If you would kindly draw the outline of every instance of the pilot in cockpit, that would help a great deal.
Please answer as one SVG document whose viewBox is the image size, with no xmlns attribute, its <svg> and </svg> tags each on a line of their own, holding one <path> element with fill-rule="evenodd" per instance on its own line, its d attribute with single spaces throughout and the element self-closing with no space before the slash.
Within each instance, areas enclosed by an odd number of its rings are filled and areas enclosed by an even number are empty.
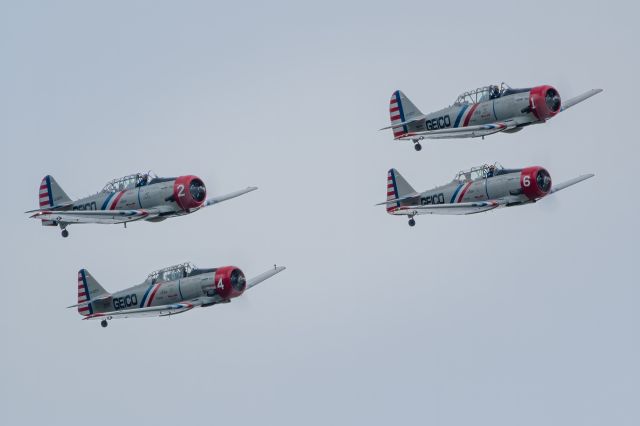
<svg viewBox="0 0 640 426">
<path fill-rule="evenodd" d="M 498 86 L 494 85 L 493 84 L 490 88 L 490 99 L 495 99 L 500 97 L 500 91 Z"/>
<path fill-rule="evenodd" d="M 148 181 L 148 175 L 146 174 L 141 174 L 140 176 L 139 174 L 139 179 L 136 186 L 139 187 L 141 187 L 147 185 Z"/>
</svg>

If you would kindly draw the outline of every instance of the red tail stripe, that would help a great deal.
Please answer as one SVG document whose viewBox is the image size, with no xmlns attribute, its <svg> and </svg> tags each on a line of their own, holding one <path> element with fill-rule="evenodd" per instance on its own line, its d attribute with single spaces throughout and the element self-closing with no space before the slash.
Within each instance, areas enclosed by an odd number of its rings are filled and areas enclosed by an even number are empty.
<svg viewBox="0 0 640 426">
<path fill-rule="evenodd" d="M 391 120 L 393 121 L 398 120 L 400 120 L 400 115 L 393 115 L 395 116 L 391 116 Z"/>
<path fill-rule="evenodd" d="M 399 110 L 399 107 L 392 107 L 391 109 L 390 107 L 390 112 L 394 112 Z"/>
</svg>

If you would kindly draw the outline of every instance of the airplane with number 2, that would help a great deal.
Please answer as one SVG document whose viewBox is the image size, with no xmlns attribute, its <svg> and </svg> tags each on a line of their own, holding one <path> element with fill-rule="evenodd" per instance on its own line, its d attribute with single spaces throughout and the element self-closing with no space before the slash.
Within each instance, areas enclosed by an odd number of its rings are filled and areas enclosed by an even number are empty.
<svg viewBox="0 0 640 426">
<path fill-rule="evenodd" d="M 389 169 L 387 181 L 387 200 L 377 205 L 385 205 L 388 214 L 409 216 L 409 226 L 415 226 L 414 216 L 426 214 L 463 215 L 478 213 L 501 207 L 509 207 L 533 203 L 547 196 L 594 176 L 593 174 L 586 174 L 553 186 L 548 170 L 537 166 L 518 169 L 506 169 L 497 163 L 493 165 L 486 165 L 459 172 L 450 183 L 420 193 L 415 191 L 396 169 Z"/>
<path fill-rule="evenodd" d="M 78 271 L 78 303 L 68 308 L 74 308 L 87 320 L 100 320 L 102 327 L 108 327 L 108 320 L 124 318 L 163 316 L 169 316 L 185 312 L 197 307 L 206 307 L 229 302 L 233 299 L 240 296 L 247 290 L 286 269 L 287 268 L 274 266 L 274 268 L 247 280 L 243 272 L 234 266 L 200 269 L 188 262 L 159 270 L 149 274 L 143 283 L 112 294 L 105 290 L 85 268 Z"/>
<path fill-rule="evenodd" d="M 130 175 L 108 182 L 101 191 L 96 194 L 74 201 L 69 198 L 52 176 L 48 175 L 43 178 L 39 190 L 39 209 L 26 212 L 34 214 L 30 217 L 41 221 L 43 226 L 59 226 L 62 230 L 62 237 L 69 237 L 67 226 L 71 224 L 125 224 L 132 221 L 145 220 L 151 222 L 159 222 L 169 218 L 189 214 L 204 208 L 242 195 L 257 189 L 257 187 L 251 187 L 208 199 L 206 188 L 202 180 L 196 176 L 191 175 L 164 178 L 155 176 L 150 172 Z"/>
<path fill-rule="evenodd" d="M 389 106 L 391 125 L 379 130 L 392 129 L 395 140 L 411 140 L 416 150 L 421 151 L 420 140 L 427 139 L 464 138 L 482 137 L 500 132 L 511 133 L 518 132 L 528 125 L 544 123 L 561 112 L 601 92 L 603 89 L 592 89 L 580 95 L 562 102 L 558 91 L 553 86 L 545 85 L 530 88 L 514 89 L 503 83 L 499 86 L 493 85 L 476 89 L 459 95 L 453 105 L 435 112 L 425 115 L 410 101 L 402 91 L 398 90 L 392 94 Z"/>
</svg>

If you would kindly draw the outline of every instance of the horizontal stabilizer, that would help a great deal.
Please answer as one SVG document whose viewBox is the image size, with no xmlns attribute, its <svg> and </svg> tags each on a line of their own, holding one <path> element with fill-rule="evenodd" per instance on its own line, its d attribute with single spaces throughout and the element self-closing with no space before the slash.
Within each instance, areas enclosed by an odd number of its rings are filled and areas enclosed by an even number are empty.
<svg viewBox="0 0 640 426">
<path fill-rule="evenodd" d="M 378 130 L 385 130 L 399 127 L 403 127 L 405 125 L 420 121 L 426 119 L 426 115 L 421 115 L 419 116 L 414 118 L 410 120 L 405 121 L 396 123 L 390 126 L 384 127 Z"/>
<path fill-rule="evenodd" d="M 389 199 L 385 202 L 377 203 L 376 206 L 381 205 L 383 205 L 391 203 L 403 202 L 417 197 L 421 195 L 420 194 L 416 192 L 414 192 L 399 198 L 395 198 Z"/>
<path fill-rule="evenodd" d="M 112 294 L 105 294 L 87 301 L 81 302 L 77 304 L 66 307 L 68 308 L 83 307 L 89 305 L 90 303 L 106 301 L 112 298 Z"/>
</svg>

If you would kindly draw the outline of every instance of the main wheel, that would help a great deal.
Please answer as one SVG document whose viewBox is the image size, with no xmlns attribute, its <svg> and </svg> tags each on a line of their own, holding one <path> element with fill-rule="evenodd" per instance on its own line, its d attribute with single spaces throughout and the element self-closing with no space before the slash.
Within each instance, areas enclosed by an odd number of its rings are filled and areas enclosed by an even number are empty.
<svg viewBox="0 0 640 426">
<path fill-rule="evenodd" d="M 413 218 L 408 221 L 409 226 L 411 226 L 411 227 L 415 226 L 416 223 L 414 219 Z"/>
<path fill-rule="evenodd" d="M 68 230 L 64 229 L 63 229 L 61 233 L 62 237 L 66 238 L 70 235 L 69 234 Z"/>
<path fill-rule="evenodd" d="M 107 320 L 102 320 L 101 322 L 101 326 L 104 328 L 105 328 L 109 325 L 108 324 Z"/>
<path fill-rule="evenodd" d="M 422 147 L 420 143 L 416 143 L 414 146 L 414 148 L 416 151 L 420 151 L 422 148 Z"/>
</svg>

